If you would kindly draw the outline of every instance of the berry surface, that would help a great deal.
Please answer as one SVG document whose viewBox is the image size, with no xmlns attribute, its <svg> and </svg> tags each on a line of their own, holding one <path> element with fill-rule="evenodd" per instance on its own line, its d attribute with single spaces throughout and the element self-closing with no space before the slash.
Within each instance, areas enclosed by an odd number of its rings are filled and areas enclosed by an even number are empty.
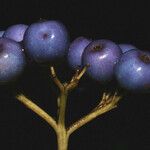
<svg viewBox="0 0 150 150">
<path fill-rule="evenodd" d="M 27 25 L 21 24 L 15 24 L 17 25 L 13 25 L 7 28 L 7 29 L 3 35 L 3 37 L 11 39 L 17 42 L 21 42 L 23 40 L 24 34 L 26 30 L 28 27 Z"/>
<path fill-rule="evenodd" d="M 124 53 L 128 51 L 133 49 L 137 49 L 134 45 L 128 44 L 119 44 L 119 46 L 121 49 L 123 53 Z"/>
<path fill-rule="evenodd" d="M 25 60 L 24 53 L 22 52 L 22 48 L 19 43 L 16 42 L 12 40 L 5 38 L 0 38 L 0 83 L 4 83 L 15 80 L 23 71 L 26 63 Z"/>
<path fill-rule="evenodd" d="M 116 66 L 115 68 L 115 72 L 116 78 L 120 85 L 124 88 L 130 90 L 149 90 L 150 88 L 150 52 L 143 51 L 139 50 L 131 50 L 123 54 Z"/>
<path fill-rule="evenodd" d="M 114 67 L 120 57 L 121 57 L 122 53 L 122 52 L 119 46 L 113 42 L 109 40 L 101 39 L 103 40 L 97 40 L 90 43 L 85 49 L 82 56 L 82 61 L 83 65 L 89 65 L 89 67 L 87 70 L 87 74 L 94 79 L 101 82 L 106 82 L 111 81 L 114 75 Z"/>
<path fill-rule="evenodd" d="M 68 62 L 70 67 L 75 70 L 80 68 L 81 66 L 82 68 L 82 54 L 85 48 L 91 41 L 91 40 L 81 36 L 81 37 L 76 38 L 70 45 L 67 58 L 68 58 Z"/>
<path fill-rule="evenodd" d="M 42 63 L 54 61 L 61 58 L 65 56 L 69 46 L 69 36 L 66 28 L 61 22 L 55 21 L 42 21 L 44 22 L 39 22 L 31 24 L 25 33 L 24 40 L 24 46 L 27 53 L 32 59 L 39 63 Z"/>
<path fill-rule="evenodd" d="M 0 31 L 0 37 L 2 37 L 5 31 Z"/>
</svg>

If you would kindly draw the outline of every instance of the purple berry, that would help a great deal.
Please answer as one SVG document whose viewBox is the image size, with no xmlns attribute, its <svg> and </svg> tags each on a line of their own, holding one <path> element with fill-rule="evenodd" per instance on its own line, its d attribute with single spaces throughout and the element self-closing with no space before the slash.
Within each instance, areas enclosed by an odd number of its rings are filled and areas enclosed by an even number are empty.
<svg viewBox="0 0 150 150">
<path fill-rule="evenodd" d="M 13 25 L 8 28 L 7 29 L 4 34 L 3 37 L 11 39 L 17 42 L 21 42 L 23 40 L 24 34 L 28 26 L 23 24 L 15 24 L 17 25 Z"/>
<path fill-rule="evenodd" d="M 25 60 L 24 53 L 23 54 L 22 49 L 20 45 L 20 44 L 10 39 L 4 38 L 0 38 L 0 83 L 3 83 L 15 80 L 22 72 L 24 68 L 25 64 Z"/>
<path fill-rule="evenodd" d="M 85 48 L 85 49 L 82 56 L 83 65 L 87 65 L 88 64 L 90 65 L 88 69 L 87 70 L 87 74 L 94 79 L 101 82 L 106 82 L 111 81 L 114 75 L 114 67 L 118 60 L 118 59 L 122 54 L 120 47 L 113 42 L 109 40 L 97 40 L 92 42 Z"/>
<path fill-rule="evenodd" d="M 2 37 L 5 31 L 0 31 L 0 37 Z"/>
<path fill-rule="evenodd" d="M 134 45 L 128 44 L 119 44 L 119 46 L 121 49 L 123 53 L 124 53 L 128 51 L 133 49 L 137 49 Z"/>
<path fill-rule="evenodd" d="M 79 68 L 81 65 L 82 67 L 82 61 L 81 63 L 82 59 L 81 61 L 82 54 L 85 48 L 91 41 L 91 40 L 84 37 L 79 37 L 75 39 L 71 44 L 69 48 L 68 55 L 68 60 L 69 66 L 75 70 Z"/>
<path fill-rule="evenodd" d="M 37 62 L 42 63 L 54 61 L 54 60 L 62 58 L 66 53 L 67 48 L 68 50 L 69 44 L 69 36 L 67 30 L 63 24 L 57 21 L 44 21 L 42 22 L 35 23 L 31 25 L 30 25 L 25 34 L 24 39 L 24 44 L 27 54 L 29 54 L 29 56 Z"/>
<path fill-rule="evenodd" d="M 123 54 L 116 66 L 115 69 L 115 74 L 118 81 L 121 86 L 129 90 L 150 90 L 150 52 L 146 52 L 138 50 L 131 50 Z"/>
</svg>

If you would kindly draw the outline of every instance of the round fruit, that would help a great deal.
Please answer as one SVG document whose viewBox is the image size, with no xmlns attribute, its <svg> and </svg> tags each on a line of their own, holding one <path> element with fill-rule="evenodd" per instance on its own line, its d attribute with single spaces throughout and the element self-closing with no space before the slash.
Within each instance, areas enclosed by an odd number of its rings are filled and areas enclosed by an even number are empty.
<svg viewBox="0 0 150 150">
<path fill-rule="evenodd" d="M 121 86 L 129 90 L 150 90 L 150 52 L 148 52 L 137 50 L 131 50 L 123 54 L 116 66 L 115 69 L 115 74 L 118 81 Z"/>
<path fill-rule="evenodd" d="M 87 74 L 94 79 L 101 82 L 106 82 L 111 81 L 114 75 L 114 67 L 117 62 L 119 57 L 122 55 L 122 51 L 121 51 L 120 47 L 113 42 L 109 40 L 104 40 L 105 39 L 101 40 L 97 40 L 90 43 L 85 49 L 82 56 L 82 61 L 83 65 L 89 65 L 89 67 L 87 70 Z"/>
<path fill-rule="evenodd" d="M 79 37 L 75 39 L 71 44 L 69 48 L 68 55 L 68 60 L 69 66 L 75 70 L 82 66 L 82 64 L 81 60 L 82 54 L 85 48 L 91 41 L 91 40 L 84 37 Z"/>
<path fill-rule="evenodd" d="M 17 42 L 21 42 L 23 40 L 24 34 L 28 26 L 23 24 L 16 24 L 18 25 L 13 25 L 8 28 L 5 32 L 3 36 L 3 37 L 11 39 Z"/>
<path fill-rule="evenodd" d="M 15 80 L 22 72 L 24 68 L 25 64 L 25 60 L 24 53 L 23 54 L 22 49 L 20 45 L 20 44 L 10 39 L 4 38 L 0 38 L 0 83 L 3 83 Z"/>
<path fill-rule="evenodd" d="M 121 49 L 123 53 L 124 53 L 128 51 L 133 49 L 137 49 L 134 45 L 128 44 L 119 44 L 119 46 Z"/>
<path fill-rule="evenodd" d="M 31 25 L 30 25 L 25 34 L 24 39 L 24 43 L 25 49 L 27 53 L 33 59 L 37 62 L 41 63 L 50 62 L 63 57 L 66 53 L 67 48 L 68 50 L 69 44 L 69 38 L 68 33 L 64 25 L 61 23 L 57 21 L 44 21 L 42 22 L 35 23 Z"/>
</svg>

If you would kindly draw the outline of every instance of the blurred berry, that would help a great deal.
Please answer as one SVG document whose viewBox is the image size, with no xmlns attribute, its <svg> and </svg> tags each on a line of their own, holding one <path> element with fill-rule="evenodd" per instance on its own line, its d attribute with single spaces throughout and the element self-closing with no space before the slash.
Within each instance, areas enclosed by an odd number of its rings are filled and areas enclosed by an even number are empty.
<svg viewBox="0 0 150 150">
<path fill-rule="evenodd" d="M 24 34 L 28 26 L 23 24 L 15 24 L 17 25 L 13 25 L 9 27 L 8 27 L 3 36 L 3 37 L 11 39 L 17 42 L 21 42 L 23 40 Z"/>
<path fill-rule="evenodd" d="M 134 45 L 128 44 L 119 44 L 119 46 L 121 49 L 123 53 L 124 53 L 128 51 L 133 49 L 137 49 Z"/>
<path fill-rule="evenodd" d="M 24 53 L 23 54 L 22 49 L 20 45 L 20 44 L 10 39 L 4 38 L 0 38 L 0 83 L 4 83 L 8 82 L 13 81 L 21 74 L 24 68 L 25 64 L 25 60 Z"/>
<path fill-rule="evenodd" d="M 2 37 L 5 31 L 0 31 L 0 37 Z"/>
<path fill-rule="evenodd" d="M 84 37 L 79 37 L 75 39 L 70 45 L 67 58 L 68 58 L 68 62 L 70 67 L 75 70 L 79 68 L 80 67 L 82 67 L 82 63 L 81 60 L 82 54 L 85 48 L 91 41 L 91 40 Z"/>
</svg>

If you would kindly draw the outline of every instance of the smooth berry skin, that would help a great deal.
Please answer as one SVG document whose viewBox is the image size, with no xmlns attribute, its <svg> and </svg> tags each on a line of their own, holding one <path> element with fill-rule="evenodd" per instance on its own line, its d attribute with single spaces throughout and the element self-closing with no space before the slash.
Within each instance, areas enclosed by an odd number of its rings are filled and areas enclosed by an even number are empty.
<svg viewBox="0 0 150 150">
<path fill-rule="evenodd" d="M 121 49 L 123 53 L 124 53 L 128 51 L 133 49 L 137 49 L 134 45 L 128 44 L 119 44 L 119 46 Z"/>
<path fill-rule="evenodd" d="M 134 91 L 139 90 L 139 91 L 150 90 L 150 52 L 143 51 L 139 50 L 131 50 L 123 54 L 116 66 L 115 69 L 115 74 L 116 78 L 120 85 L 122 87 L 128 90 Z"/>
<path fill-rule="evenodd" d="M 2 37 L 5 31 L 0 31 L 0 39 Z"/>
<path fill-rule="evenodd" d="M 23 24 L 15 24 L 17 25 L 13 25 L 7 28 L 7 29 L 3 35 L 4 38 L 8 38 L 13 40 L 17 42 L 21 42 L 23 40 L 24 34 L 26 30 L 28 27 L 27 25 Z"/>
<path fill-rule="evenodd" d="M 24 39 L 24 44 L 27 54 L 34 60 L 38 63 L 43 63 L 52 62 L 59 59 L 64 57 L 66 54 L 66 50 L 68 50 L 69 44 L 69 36 L 66 27 L 61 23 L 57 21 L 45 21 L 41 22 L 38 22 L 31 25 L 30 25 L 25 34 Z"/>
<path fill-rule="evenodd" d="M 6 83 L 13 81 L 15 81 L 19 75 L 23 72 L 26 63 L 25 60 L 24 53 L 22 52 L 22 48 L 19 43 L 16 42 L 10 39 L 4 38 L 0 38 L 0 82 L 1 84 Z"/>
<path fill-rule="evenodd" d="M 114 67 L 120 57 L 121 57 L 122 53 L 122 52 L 119 46 L 113 42 L 109 40 L 101 39 L 103 40 L 97 40 L 90 43 L 85 49 L 82 56 L 82 61 L 83 65 L 89 65 L 89 67 L 87 70 L 87 74 L 92 78 L 102 83 L 104 83 L 108 82 L 112 80 L 114 76 Z"/>
<path fill-rule="evenodd" d="M 81 37 L 76 38 L 70 45 L 67 58 L 68 59 L 68 63 L 70 67 L 74 70 L 79 69 L 81 66 L 82 68 L 82 54 L 86 46 L 91 42 L 93 41 L 91 40 L 86 38 L 81 36 Z"/>
</svg>

